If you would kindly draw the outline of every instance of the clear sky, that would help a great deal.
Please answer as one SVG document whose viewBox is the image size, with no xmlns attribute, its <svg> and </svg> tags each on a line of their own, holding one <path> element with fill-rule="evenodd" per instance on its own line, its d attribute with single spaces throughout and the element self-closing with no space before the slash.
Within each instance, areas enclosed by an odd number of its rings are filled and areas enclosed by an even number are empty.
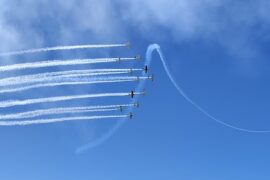
<svg viewBox="0 0 270 180">
<path fill-rule="evenodd" d="M 270 68 L 269 56 L 270 34 L 269 2 L 265 0 L 252 1 L 248 0 L 201 0 L 197 1 L 183 0 L 118 0 L 114 1 L 98 0 L 24 0 L 0 0 L 0 48 L 2 52 L 20 49 L 35 48 L 59 45 L 114 43 L 131 42 L 131 49 L 124 48 L 107 50 L 83 50 L 40 54 L 18 57 L 1 57 L 0 65 L 57 58 L 130 56 L 141 54 L 143 58 L 149 44 L 158 43 L 161 47 L 169 67 L 177 82 L 185 91 L 190 98 L 212 115 L 225 122 L 241 128 L 257 130 L 270 130 L 269 92 Z M 195 108 L 181 96 L 172 84 L 164 70 L 158 55 L 154 52 L 151 70 L 156 78 L 154 83 L 146 83 L 147 96 L 140 98 L 141 107 L 134 112 L 134 119 L 126 123 L 112 136 L 104 142 L 80 154 L 76 153 L 76 149 L 90 143 L 94 142 L 108 132 L 119 121 L 115 120 L 106 120 L 86 122 L 76 122 L 18 127 L 0 127 L 0 179 L 55 180 L 60 179 L 71 180 L 108 179 L 117 180 L 121 179 L 130 180 L 144 179 L 225 180 L 237 179 L 242 180 L 268 180 L 270 176 L 269 166 L 270 132 L 265 134 L 240 132 L 221 125 L 210 119 Z M 29 97 L 52 96 L 64 93 L 73 94 L 130 90 L 135 84 L 122 86 L 92 86 L 61 88 L 51 91 L 43 90 L 11 95 L 13 99 L 25 99 Z M 16 109 L 0 109 L 1 114 L 16 112 Z M 128 67 L 141 67 L 143 63 L 118 65 Z M 92 102 L 75 101 L 74 104 L 87 104 Z M 11 97 L 3 94 L 1 101 Z M 1 74 L 1 78 L 7 75 Z"/>
</svg>

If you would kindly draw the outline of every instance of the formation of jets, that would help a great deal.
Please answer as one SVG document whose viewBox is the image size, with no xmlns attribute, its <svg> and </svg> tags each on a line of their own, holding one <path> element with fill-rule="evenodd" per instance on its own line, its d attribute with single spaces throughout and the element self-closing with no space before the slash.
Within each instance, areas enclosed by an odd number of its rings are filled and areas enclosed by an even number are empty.
<svg viewBox="0 0 270 180">
<path fill-rule="evenodd" d="M 129 95 L 132 99 L 137 95 L 145 95 L 145 91 L 144 90 L 141 92 L 136 92 L 133 90 L 131 91 L 130 91 Z M 141 77 L 137 76 L 137 79 L 138 83 L 141 79 L 145 79 L 144 80 L 146 79 L 149 80 L 154 81 L 154 75 L 150 75 L 146 77 Z M 142 69 L 142 71 L 146 74 L 148 74 L 149 70 L 149 68 L 146 64 Z M 141 58 L 141 56 L 140 55 L 136 55 L 135 57 L 134 55 L 134 60 L 140 60 Z M 133 113 L 130 112 L 128 115 L 129 119 L 132 119 L 133 117 Z M 124 107 L 122 106 L 120 106 L 119 109 L 122 113 L 124 111 Z M 139 103 L 135 102 L 137 103 L 134 103 L 134 107 L 139 107 Z M 132 75 L 134 71 L 132 68 L 131 68 L 129 72 Z M 127 42 L 126 47 L 130 47 L 130 44 L 128 43 Z M 120 58 L 117 60 L 120 62 L 123 60 Z"/>
</svg>

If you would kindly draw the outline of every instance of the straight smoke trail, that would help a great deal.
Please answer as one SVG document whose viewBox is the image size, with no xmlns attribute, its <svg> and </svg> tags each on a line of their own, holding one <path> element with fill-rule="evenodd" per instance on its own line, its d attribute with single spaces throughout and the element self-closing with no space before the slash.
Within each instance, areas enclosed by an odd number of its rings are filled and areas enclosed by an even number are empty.
<svg viewBox="0 0 270 180">
<path fill-rule="evenodd" d="M 0 94 L 7 93 L 11 93 L 24 91 L 34 89 L 46 87 L 55 87 L 60 86 L 77 85 L 84 85 L 97 84 L 114 83 L 120 83 L 136 81 L 131 79 L 125 80 L 109 80 L 91 81 L 87 80 L 87 81 L 80 79 L 79 79 L 71 82 L 64 82 L 46 83 L 42 83 L 31 85 L 27 85 L 22 87 L 12 88 L 8 88 L 0 90 Z"/>
<path fill-rule="evenodd" d="M 14 106 L 31 105 L 41 103 L 49 103 L 63 101 L 73 100 L 91 98 L 110 97 L 115 97 L 128 96 L 131 94 L 129 93 L 102 93 L 98 94 L 86 94 L 82 95 L 64 96 L 60 96 L 45 98 L 32 99 L 20 100 L 16 100 L 0 101 L 0 108 L 5 108 Z M 142 93 L 133 93 L 136 95 L 140 94 Z"/>
<path fill-rule="evenodd" d="M 47 115 L 61 114 L 72 113 L 94 112 L 98 112 L 115 111 L 119 111 L 121 106 L 121 108 L 126 107 L 130 107 L 135 105 L 133 104 L 120 104 L 118 105 L 97 106 L 92 106 L 72 107 L 64 107 L 58 108 L 42 109 L 31 111 L 19 113 L 11 114 L 4 114 L 0 115 L 0 120 L 20 119 L 33 118 L 40 116 Z"/>
<path fill-rule="evenodd" d="M 2 84 L 7 85 L 8 85 L 9 82 L 11 84 L 19 82 L 22 84 L 22 82 L 27 81 L 33 81 L 33 79 L 38 80 L 42 79 L 42 82 L 44 78 L 45 78 L 68 75 L 75 75 L 79 74 L 83 75 L 85 74 L 89 74 L 89 76 L 107 75 L 120 74 L 126 74 L 138 71 L 142 71 L 142 69 L 94 69 L 90 70 L 74 70 L 64 71 L 60 71 L 45 73 L 40 73 L 32 75 L 27 75 L 17 76 L 13 77 L 5 78 L 0 79 L 0 87 Z"/>
<path fill-rule="evenodd" d="M 112 137 L 126 122 L 126 120 L 125 119 L 121 119 L 108 131 L 95 140 L 87 144 L 81 146 L 77 148 L 75 152 L 76 154 L 80 154 L 85 152 L 90 149 L 94 148 L 102 144 Z M 138 87 L 137 85 L 135 92 L 141 92 L 145 84 L 145 81 L 139 81 Z M 123 112 L 132 112 L 134 107 L 135 106 L 130 106 Z M 139 96 L 137 96 L 133 98 L 132 102 L 134 103 L 138 100 Z M 143 76 L 143 72 L 142 71 L 141 76 Z M 147 65 L 149 64 L 144 64 Z"/>
<path fill-rule="evenodd" d="M 91 77 L 92 76 L 96 77 L 100 76 L 102 77 L 106 75 L 126 74 L 129 74 L 129 72 L 120 71 L 118 72 L 111 72 L 93 73 L 83 72 L 79 73 L 69 74 L 63 74 L 52 76 L 51 75 L 47 76 L 43 76 L 43 77 L 38 74 L 37 75 L 33 75 L 21 76 L 9 78 L 0 79 L 0 86 L 7 86 L 14 85 L 27 84 L 42 82 L 52 82 L 61 81 L 66 79 L 67 80 L 70 78 L 74 78 Z"/>
<path fill-rule="evenodd" d="M 53 82 L 43 83 L 39 83 L 32 85 L 25 85 L 21 87 L 9 88 L 2 89 L 0 90 L 0 94 L 7 93 L 11 93 L 24 91 L 34 89 L 48 87 L 66 86 L 69 85 L 85 85 L 96 84 L 115 83 L 134 82 L 139 80 L 137 79 L 141 80 L 148 79 L 145 77 L 137 77 L 135 78 L 129 78 L 111 79 L 95 79 L 97 80 L 84 78 L 73 79 L 69 82 Z"/>
<path fill-rule="evenodd" d="M 45 119 L 28 120 L 22 121 L 0 121 L 0 126 L 22 126 L 38 124 L 42 124 L 55 123 L 69 121 L 82 121 L 82 120 L 86 121 L 90 120 L 107 119 L 112 119 L 127 118 L 130 116 L 128 115 L 108 115 L 106 116 L 88 116 L 70 117 L 59 118 Z"/>
<path fill-rule="evenodd" d="M 17 51 L 2 53 L 0 53 L 0 56 L 7 56 L 20 55 L 32 53 L 45 52 L 52 51 L 67 50 L 84 49 L 102 48 L 108 48 L 123 47 L 127 47 L 130 45 L 128 44 L 108 44 L 106 45 L 81 45 L 63 46 L 50 47 L 44 48 L 32 49 Z"/>
<path fill-rule="evenodd" d="M 72 108 L 57 108 L 45 110 L 40 110 L 29 112 L 19 113 L 7 115 L 0 115 L 0 120 L 19 119 L 32 118 L 45 115 L 49 115 L 64 114 L 73 114 L 77 113 L 96 112 L 100 112 L 115 111 L 119 111 L 119 108 L 115 108 L 99 109 L 90 109 L 86 107 L 74 107 Z"/>
<path fill-rule="evenodd" d="M 62 66 L 81 65 L 90 64 L 107 63 L 123 61 L 136 60 L 136 58 L 120 58 L 120 61 L 119 58 L 96 58 L 94 59 L 78 59 L 60 60 L 52 60 L 35 62 L 27 63 L 15 64 L 3 66 L 0 66 L 0 72 L 4 72 L 8 71 L 19 70 L 29 69 L 42 68 L 58 66 Z"/>
</svg>

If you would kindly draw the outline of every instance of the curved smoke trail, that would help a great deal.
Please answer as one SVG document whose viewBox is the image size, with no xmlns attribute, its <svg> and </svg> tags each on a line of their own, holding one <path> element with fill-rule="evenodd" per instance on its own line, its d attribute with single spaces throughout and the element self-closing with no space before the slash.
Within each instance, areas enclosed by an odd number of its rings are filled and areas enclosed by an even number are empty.
<svg viewBox="0 0 270 180">
<path fill-rule="evenodd" d="M 191 99 L 189 97 L 177 83 L 174 77 L 171 73 L 168 67 L 160 47 L 158 44 L 152 44 L 148 46 L 146 54 L 146 58 L 145 65 L 149 66 L 150 67 L 152 60 L 152 55 L 155 50 L 156 50 L 159 55 L 164 69 L 167 75 L 174 86 L 181 95 L 190 103 L 197 109 L 211 119 L 218 123 L 222 125 L 236 130 L 239 131 L 251 133 L 269 133 L 270 131 L 270 130 L 256 130 L 241 128 L 227 123 L 218 119 L 212 115 L 210 114 Z M 76 149 L 76 153 L 78 154 L 82 153 L 99 145 L 103 143 L 109 139 L 112 136 L 125 124 L 126 120 L 124 119 L 117 122 L 109 131 L 101 136 L 94 141 L 80 147 Z M 141 82 L 136 89 L 140 91 L 144 85 L 144 82 Z M 128 110 L 132 110 L 132 106 L 131 108 Z M 135 100 L 137 100 L 137 96 Z"/>
<path fill-rule="evenodd" d="M 146 58 L 146 64 L 150 65 L 152 59 L 151 58 L 153 52 L 155 49 L 158 53 L 162 62 L 164 69 L 170 80 L 179 93 L 191 104 L 197 109 L 211 119 L 224 126 L 240 131 L 252 133 L 266 133 L 270 132 L 270 130 L 256 130 L 241 128 L 227 123 L 223 121 L 218 119 L 209 113 L 200 106 L 189 97 L 177 83 L 174 77 L 171 73 L 166 63 L 166 61 L 161 50 L 159 45 L 157 44 L 153 44 L 148 47 Z"/>
</svg>

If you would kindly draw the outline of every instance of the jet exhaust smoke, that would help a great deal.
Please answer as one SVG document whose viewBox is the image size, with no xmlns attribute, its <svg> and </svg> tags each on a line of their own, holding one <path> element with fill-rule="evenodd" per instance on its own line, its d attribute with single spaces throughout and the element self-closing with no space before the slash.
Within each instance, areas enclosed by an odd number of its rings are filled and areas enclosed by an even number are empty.
<svg viewBox="0 0 270 180">
<path fill-rule="evenodd" d="M 67 114 L 83 113 L 90 112 L 98 112 L 115 111 L 119 111 L 119 108 L 114 108 L 94 109 L 90 107 L 73 107 L 69 108 L 55 108 L 40 110 L 31 111 L 27 112 L 11 114 L 4 115 L 0 115 L 0 120 L 19 119 L 32 118 L 45 115 L 65 114 Z"/>
<path fill-rule="evenodd" d="M 227 123 L 223 121 L 218 119 L 209 113 L 191 99 L 183 90 L 178 84 L 169 69 L 166 63 L 166 61 L 161 50 L 160 46 L 157 44 L 152 44 L 148 47 L 146 55 L 146 60 L 145 64 L 149 66 L 150 66 L 152 59 L 152 54 L 154 50 L 156 50 L 160 57 L 160 59 L 164 68 L 165 71 L 169 78 L 171 82 L 180 94 L 192 105 L 201 112 L 211 119 L 215 121 L 220 124 L 233 129 L 240 131 L 252 133 L 266 133 L 270 132 L 270 130 L 256 130 L 241 128 Z"/>
<path fill-rule="evenodd" d="M 82 121 L 82 120 L 86 121 L 90 120 L 107 119 L 123 118 L 127 118 L 130 116 L 128 115 L 108 115 L 106 116 L 87 116 L 69 117 L 60 118 L 44 119 L 29 120 L 21 121 L 0 121 L 0 126 L 22 126 L 38 124 L 42 124 L 55 123 L 69 121 Z"/>
<path fill-rule="evenodd" d="M 98 58 L 94 59 L 78 59 L 60 60 L 51 60 L 35 62 L 18 64 L 7 65 L 5 66 L 0 66 L 0 72 L 3 72 L 17 70 L 31 69 L 40 68 L 50 67 L 59 66 L 65 66 L 78 65 L 93 64 L 104 63 L 119 62 L 119 58 Z M 120 61 L 127 61 L 134 60 L 137 58 L 120 58 Z"/>
<path fill-rule="evenodd" d="M 70 74 L 51 75 L 45 76 L 35 75 L 19 76 L 14 78 L 10 78 L 0 79 L 0 86 L 5 86 L 16 85 L 33 83 L 44 82 L 59 82 L 73 78 L 77 78 L 88 77 L 96 77 L 101 76 L 100 80 L 101 78 L 105 79 L 106 75 L 126 74 L 128 74 L 128 72 L 124 72 L 124 71 L 122 72 L 112 72 L 94 73 L 90 73 L 86 72 Z M 91 78 L 94 79 L 96 78 Z"/>
<path fill-rule="evenodd" d="M 178 84 L 169 69 L 160 47 L 158 44 L 152 44 L 147 47 L 146 57 L 145 66 L 146 66 L 150 67 L 152 60 L 152 55 L 155 50 L 159 55 L 164 69 L 167 75 L 171 82 L 180 94 L 181 95 L 190 103 L 197 109 L 211 119 L 218 123 L 222 125 L 236 130 L 239 131 L 251 133 L 269 133 L 270 131 L 270 130 L 255 130 L 242 128 L 234 126 L 230 124 L 224 122 L 216 118 L 206 111 L 191 99 L 189 97 Z M 76 149 L 76 153 L 78 154 L 82 153 L 99 145 L 103 143 L 109 139 L 111 137 L 124 125 L 126 121 L 124 120 L 120 120 L 117 124 L 112 127 L 109 131 L 98 138 L 94 141 L 80 147 Z M 137 87 L 137 91 L 142 89 L 144 85 L 144 84 L 143 80 Z M 132 111 L 132 107 L 130 110 Z"/>
<path fill-rule="evenodd" d="M 81 45 L 63 46 L 50 47 L 44 48 L 32 49 L 17 51 L 2 53 L 0 53 L 0 56 L 7 56 L 20 55 L 32 53 L 45 52 L 52 51 L 67 50 L 84 49 L 102 48 L 108 48 L 123 47 L 127 47 L 130 45 L 126 44 L 108 44 L 106 45 Z"/>
<path fill-rule="evenodd" d="M 91 98 L 110 97 L 114 97 L 129 96 L 129 93 L 102 93 L 98 94 L 87 94 L 83 95 L 65 96 L 61 96 L 44 98 L 32 99 L 20 100 L 16 100 L 0 101 L 0 108 L 5 108 L 14 106 L 18 106 L 42 103 L 50 103 L 55 102 L 72 100 L 81 99 Z"/>
</svg>

